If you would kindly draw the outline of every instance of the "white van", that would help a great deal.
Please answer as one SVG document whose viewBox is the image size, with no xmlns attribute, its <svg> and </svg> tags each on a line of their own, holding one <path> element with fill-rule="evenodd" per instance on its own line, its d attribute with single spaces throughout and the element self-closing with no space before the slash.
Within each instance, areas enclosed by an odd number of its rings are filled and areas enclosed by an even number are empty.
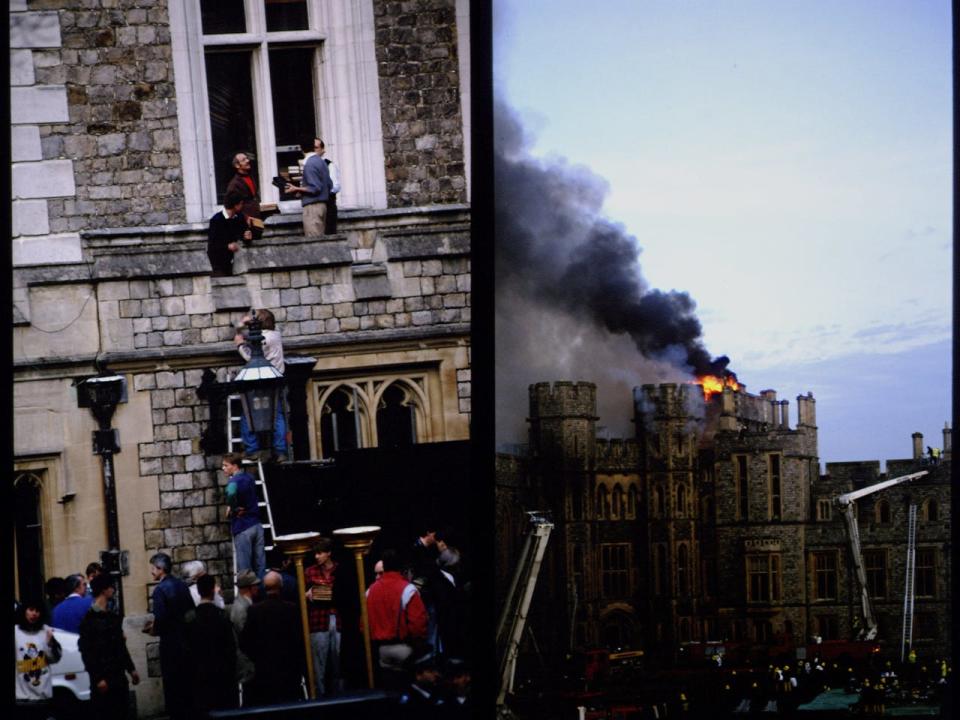
<svg viewBox="0 0 960 720">
<path fill-rule="evenodd" d="M 79 712 L 83 708 L 79 703 L 86 703 L 90 698 L 90 685 L 89 676 L 85 669 L 78 645 L 79 635 L 65 630 L 54 628 L 54 635 L 62 648 L 62 656 L 59 662 L 51 665 L 53 690 L 55 704 L 59 707 L 69 711 L 77 711 L 78 718 L 84 714 Z"/>
</svg>

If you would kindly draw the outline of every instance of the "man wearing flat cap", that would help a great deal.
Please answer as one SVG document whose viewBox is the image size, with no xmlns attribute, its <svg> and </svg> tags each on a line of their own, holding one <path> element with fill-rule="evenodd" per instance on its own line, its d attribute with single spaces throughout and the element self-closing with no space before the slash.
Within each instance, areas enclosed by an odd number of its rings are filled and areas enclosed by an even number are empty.
<svg viewBox="0 0 960 720">
<path fill-rule="evenodd" d="M 247 619 L 247 614 L 250 607 L 255 602 L 259 592 L 259 580 L 254 572 L 248 568 L 238 573 L 236 577 L 237 594 L 235 599 L 229 608 L 229 617 L 233 627 L 235 639 L 238 647 L 236 660 L 238 681 L 245 685 L 253 679 L 255 673 L 253 661 L 239 649 L 239 638 Z"/>
</svg>

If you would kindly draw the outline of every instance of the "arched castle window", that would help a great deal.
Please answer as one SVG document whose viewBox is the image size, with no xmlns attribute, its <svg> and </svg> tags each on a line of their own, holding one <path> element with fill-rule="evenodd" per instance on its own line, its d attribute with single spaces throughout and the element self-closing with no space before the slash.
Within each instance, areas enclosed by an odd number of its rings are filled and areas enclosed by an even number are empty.
<svg viewBox="0 0 960 720">
<path fill-rule="evenodd" d="M 415 399 L 410 388 L 398 382 L 394 382 L 383 392 L 378 403 L 376 419 L 377 425 L 378 447 L 406 447 L 416 443 L 416 404 Z"/>
<path fill-rule="evenodd" d="M 680 518 L 686 515 L 687 503 L 687 494 L 686 485 L 680 484 L 677 488 L 677 514 Z"/>
<path fill-rule="evenodd" d="M 44 581 L 43 532 L 41 505 L 43 482 L 41 476 L 34 472 L 21 472 L 15 476 L 13 492 L 15 527 L 16 582 L 16 591 L 21 599 L 25 597 L 42 598 Z"/>
<path fill-rule="evenodd" d="M 689 594 L 689 556 L 686 544 L 679 544 L 677 548 L 677 586 L 679 594 L 684 595 Z"/>
<path fill-rule="evenodd" d="M 930 498 L 925 501 L 923 505 L 922 518 L 926 521 L 937 521 L 939 518 L 938 502 L 934 498 Z"/>
<path fill-rule="evenodd" d="M 597 507 L 596 508 L 598 519 L 608 519 L 610 516 L 610 508 L 609 495 L 606 486 L 602 484 L 598 486 L 596 500 Z"/>
<path fill-rule="evenodd" d="M 612 512 L 611 519 L 622 519 L 625 514 L 625 507 L 623 490 L 619 483 L 614 486 L 612 497 Z"/>
<path fill-rule="evenodd" d="M 342 385 L 328 394 L 321 411 L 321 432 L 322 456 L 328 457 L 335 452 L 360 448 L 369 445 L 369 438 L 364 437 L 364 430 L 368 423 L 368 416 L 366 406 L 362 401 L 362 393 L 356 386 Z"/>
<path fill-rule="evenodd" d="M 628 491 L 627 514 L 627 518 L 636 518 L 637 512 L 637 489 L 635 484 L 631 484 Z"/>
<path fill-rule="evenodd" d="M 330 457 L 334 452 L 369 447 L 399 448 L 430 441 L 430 415 L 428 398 L 426 393 L 427 373 L 400 376 L 377 377 L 328 383 L 315 384 L 316 409 L 319 415 L 318 452 L 319 457 Z"/>
<path fill-rule="evenodd" d="M 875 522 L 879 524 L 889 524 L 891 520 L 890 508 L 889 503 L 885 500 L 879 500 L 876 504 L 874 509 L 875 515 Z"/>
<path fill-rule="evenodd" d="M 663 487 L 657 484 L 654 488 L 654 509 L 657 517 L 663 517 L 666 515 L 665 500 L 665 495 Z"/>
</svg>

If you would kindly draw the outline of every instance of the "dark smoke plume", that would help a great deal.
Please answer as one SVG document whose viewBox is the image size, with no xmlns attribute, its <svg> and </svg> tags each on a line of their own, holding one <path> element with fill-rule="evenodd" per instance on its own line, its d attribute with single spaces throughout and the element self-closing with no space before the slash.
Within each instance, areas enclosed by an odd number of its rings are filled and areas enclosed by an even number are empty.
<svg viewBox="0 0 960 720">
<path fill-rule="evenodd" d="M 519 404 L 513 394 L 524 400 L 520 413 L 525 414 L 526 382 L 557 379 L 590 380 L 598 383 L 601 404 L 611 382 L 628 396 L 622 404 L 629 408 L 630 387 L 647 382 L 689 379 L 689 374 L 727 375 L 728 357 L 711 358 L 701 340 L 702 327 L 695 313 L 696 305 L 687 293 L 650 288 L 641 274 L 639 243 L 620 225 L 600 215 L 608 184 L 585 167 L 571 165 L 562 159 L 539 160 L 530 156 L 524 130 L 512 111 L 498 101 L 495 111 L 495 146 L 494 171 L 495 195 L 498 427 L 507 421 L 505 403 Z M 540 376 L 527 379 L 537 366 L 542 367 Z M 623 338 L 628 338 L 635 351 L 625 348 Z"/>
</svg>

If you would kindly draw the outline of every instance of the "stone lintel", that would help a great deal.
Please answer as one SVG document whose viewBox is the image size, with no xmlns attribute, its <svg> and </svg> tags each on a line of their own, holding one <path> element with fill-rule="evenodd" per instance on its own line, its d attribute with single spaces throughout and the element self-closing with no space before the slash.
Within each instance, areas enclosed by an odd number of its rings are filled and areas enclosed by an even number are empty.
<svg viewBox="0 0 960 720">
<path fill-rule="evenodd" d="M 424 258 L 463 256 L 470 254 L 470 232 L 468 226 L 433 230 L 420 230 L 414 229 L 395 232 L 386 232 L 382 234 L 375 250 L 373 259 L 377 261 L 392 260 L 410 260 Z"/>
<path fill-rule="evenodd" d="M 250 271 L 271 269 L 282 270 L 310 267 L 321 267 L 335 265 L 350 265 L 353 260 L 348 243 L 343 240 L 307 240 L 303 238 L 292 239 L 267 245 L 256 245 L 245 246 L 234 256 L 234 273 L 240 273 Z"/>
<path fill-rule="evenodd" d="M 153 250 L 145 252 L 137 250 L 99 254 L 95 254 L 93 261 L 93 276 L 98 279 L 108 279 L 164 276 L 171 277 L 209 272 L 209 262 L 204 249 L 189 249 Z"/>
</svg>

